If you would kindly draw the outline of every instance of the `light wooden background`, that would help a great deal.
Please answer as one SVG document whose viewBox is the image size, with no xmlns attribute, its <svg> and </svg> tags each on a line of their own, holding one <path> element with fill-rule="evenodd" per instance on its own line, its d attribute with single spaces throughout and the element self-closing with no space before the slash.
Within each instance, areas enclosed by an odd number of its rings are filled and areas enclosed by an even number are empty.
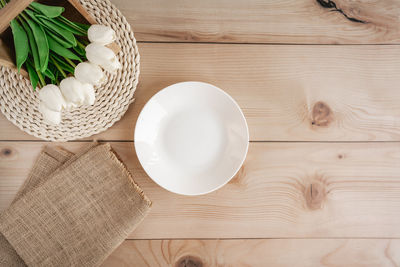
<svg viewBox="0 0 400 267">
<path fill-rule="evenodd" d="M 141 74 L 135 102 L 121 121 L 105 132 L 85 140 L 60 144 L 74 152 L 86 142 L 94 139 L 110 141 L 146 193 L 155 203 L 150 214 L 134 233 L 109 257 L 103 266 L 400 266 L 400 0 L 356 0 L 352 1 L 304 0 L 289 1 L 281 0 L 167 0 L 112 0 L 130 22 L 138 39 L 141 56 Z M 235 98 L 243 110 L 249 124 L 251 141 L 247 160 L 237 176 L 223 188 L 206 196 L 186 197 L 173 194 L 160 188 L 147 177 L 138 162 L 133 145 L 133 131 L 138 114 L 146 101 L 160 89 L 173 83 L 188 80 L 205 81 L 221 87 Z M 5 209 L 24 180 L 36 157 L 44 145 L 53 145 L 28 136 L 0 115 L 0 211 Z M 333 2 L 339 11 L 334 11 Z"/>
</svg>

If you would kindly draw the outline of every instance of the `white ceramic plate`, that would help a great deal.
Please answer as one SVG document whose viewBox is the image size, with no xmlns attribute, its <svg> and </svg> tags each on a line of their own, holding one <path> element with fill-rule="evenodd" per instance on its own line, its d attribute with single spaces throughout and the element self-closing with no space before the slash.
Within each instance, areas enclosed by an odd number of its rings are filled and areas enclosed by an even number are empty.
<svg viewBox="0 0 400 267">
<path fill-rule="evenodd" d="M 243 163 L 248 150 L 249 136 L 247 124 L 244 116 L 237 103 L 227 93 L 212 85 L 200 82 L 181 82 L 165 88 L 152 97 L 144 107 L 140 114 L 136 125 L 134 141 L 136 150 L 139 160 L 147 174 L 158 184 L 171 192 L 187 195 L 196 195 L 208 193 L 219 188 L 228 182 L 237 172 Z"/>
</svg>

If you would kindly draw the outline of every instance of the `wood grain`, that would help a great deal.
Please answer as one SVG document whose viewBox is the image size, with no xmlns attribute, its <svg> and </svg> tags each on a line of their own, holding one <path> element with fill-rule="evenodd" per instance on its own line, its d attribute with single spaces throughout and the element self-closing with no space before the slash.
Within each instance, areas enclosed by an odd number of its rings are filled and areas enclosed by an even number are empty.
<svg viewBox="0 0 400 267">
<path fill-rule="evenodd" d="M 85 20 L 86 20 L 91 24 L 97 24 L 97 22 L 95 18 L 93 18 L 91 14 L 89 14 L 85 7 L 83 7 L 81 3 L 77 0 L 68 0 L 69 3 L 83 16 Z M 73 21 L 75 21 L 74 19 Z"/>
<path fill-rule="evenodd" d="M 0 34 L 4 32 L 9 26 L 9 23 L 30 4 L 33 0 L 10 0 L 4 8 L 0 8 L 0 19 L 1 17 L 0 24 Z"/>
<path fill-rule="evenodd" d="M 243 110 L 249 125 L 251 141 L 400 141 L 400 97 L 398 85 L 400 84 L 400 49 L 396 46 L 325 46 L 270 45 L 182 44 L 140 44 L 141 70 L 140 82 L 136 92 L 136 100 L 122 120 L 105 132 L 91 138 L 110 140 L 132 140 L 135 123 L 138 115 L 145 103 L 159 90 L 173 83 L 191 80 L 197 80 L 212 83 L 222 88 L 235 98 Z M 0 121 L 0 140 L 30 140 L 35 139 L 11 124 L 1 114 Z"/>
<path fill-rule="evenodd" d="M 314 266 L 337 267 L 341 266 L 346 267 L 376 266 L 387 267 L 400 265 L 400 257 L 398 252 L 400 248 L 400 239 L 386 240 L 362 239 L 355 240 L 331 239 L 268 239 L 248 240 L 128 240 L 118 247 L 102 265 L 104 267 L 155 266 L 197 267 L 202 266 L 283 266 L 290 267 L 294 266 L 305 267 Z"/>
<path fill-rule="evenodd" d="M 159 187 L 148 178 L 139 164 L 131 142 L 113 142 L 112 145 L 133 174 L 134 178 L 154 203 L 150 214 L 130 237 L 137 239 L 211 238 L 353 238 L 400 238 L 400 164 L 400 143 L 252 143 L 244 166 L 233 180 L 218 191 L 202 196 L 190 197 L 173 194 Z M 1 211 L 8 206 L 19 187 L 23 183 L 34 160 L 45 143 L 39 142 L 0 142 L 0 205 Z M 73 151 L 82 147 L 83 143 L 64 143 L 64 147 Z"/>
<path fill-rule="evenodd" d="M 244 43 L 284 43 L 313 44 L 360 44 L 399 43 L 400 39 L 400 2 L 395 0 L 357 0 L 353 1 L 337 0 L 332 1 L 324 0 L 301 0 L 291 1 L 277 0 L 271 1 L 249 0 L 222 0 L 218 1 L 208 0 L 199 1 L 161 0 L 141 0 L 133 2 L 129 0 L 114 0 L 113 2 L 127 18 L 133 28 L 136 38 L 140 41 L 217 42 Z M 326 2 L 335 3 L 337 8 L 332 8 L 330 4 L 323 6 Z M 338 9 L 344 13 L 333 11 Z"/>
<path fill-rule="evenodd" d="M 133 174 L 134 178 L 154 203 L 150 214 L 134 233 L 107 260 L 103 266 L 353 266 L 400 266 L 400 141 L 400 93 L 400 51 L 397 45 L 376 45 L 381 44 L 400 44 L 400 2 L 396 0 L 334 0 L 262 1 L 258 0 L 212 1 L 112 0 L 130 22 L 138 40 L 141 57 L 141 74 L 135 102 L 121 121 L 105 132 L 87 139 L 132 140 L 136 119 L 143 105 L 160 89 L 175 82 L 197 80 L 215 84 L 231 94 L 243 109 L 248 122 L 251 141 L 292 141 L 288 142 L 251 142 L 246 162 L 235 178 L 220 190 L 203 196 L 191 197 L 176 195 L 159 187 L 145 174 L 136 157 L 133 142 L 111 142 L 114 148 Z M 18 129 L 0 115 L 0 140 L 14 140 L 0 143 L 0 212 L 6 208 L 25 179 L 35 159 L 44 145 L 59 145 L 76 152 L 85 144 L 78 142 L 57 144 L 41 142 Z M 384 141 L 380 144 L 362 141 Z M 37 140 L 33 142 L 22 142 L 17 140 Z"/>
</svg>

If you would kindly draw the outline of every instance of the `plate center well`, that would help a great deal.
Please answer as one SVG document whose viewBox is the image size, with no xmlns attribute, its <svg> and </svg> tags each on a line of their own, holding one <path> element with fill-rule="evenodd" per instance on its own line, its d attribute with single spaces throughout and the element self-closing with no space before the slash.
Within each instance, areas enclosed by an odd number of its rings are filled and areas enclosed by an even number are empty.
<svg viewBox="0 0 400 267">
<path fill-rule="evenodd" d="M 226 132 L 224 128 L 223 123 L 216 112 L 209 109 L 198 107 L 191 107 L 180 111 L 167 119 L 165 124 L 163 133 L 164 155 L 182 167 L 190 168 L 192 170 L 195 168 L 207 169 L 212 167 L 218 159 L 222 157 L 224 151 L 226 146 Z"/>
</svg>

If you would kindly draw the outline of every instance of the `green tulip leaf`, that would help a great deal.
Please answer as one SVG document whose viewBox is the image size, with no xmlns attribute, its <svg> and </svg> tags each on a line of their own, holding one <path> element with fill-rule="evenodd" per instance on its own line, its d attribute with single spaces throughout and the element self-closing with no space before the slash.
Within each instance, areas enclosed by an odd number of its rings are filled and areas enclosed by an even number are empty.
<svg viewBox="0 0 400 267">
<path fill-rule="evenodd" d="M 68 48 L 77 45 L 76 40 L 73 34 L 61 28 L 56 25 L 55 26 L 42 18 L 38 18 L 35 14 L 35 13 L 30 10 L 25 9 L 24 14 L 26 12 L 32 20 L 41 25 L 45 30 L 47 35 L 52 35 L 53 38 L 60 42 L 63 46 Z"/>
<path fill-rule="evenodd" d="M 24 30 L 14 18 L 10 23 L 13 35 L 15 49 L 16 59 L 16 64 L 18 71 L 19 72 L 23 63 L 25 62 L 28 56 L 29 50 L 28 38 L 26 33 Z"/>
<path fill-rule="evenodd" d="M 85 24 L 84 23 L 72 22 L 73 23 L 85 30 L 88 31 L 88 29 L 89 29 L 91 25 Z M 60 17 L 62 17 L 61 15 Z"/>
<path fill-rule="evenodd" d="M 71 44 L 73 45 L 71 46 L 76 46 L 77 44 L 75 37 L 73 33 L 59 26 L 53 22 L 49 19 L 42 17 L 38 17 L 36 16 L 42 25 L 51 31 L 56 34 L 67 42 Z"/>
<path fill-rule="evenodd" d="M 28 19 L 27 22 L 31 29 L 36 42 L 36 45 L 38 49 L 39 60 L 40 64 L 40 71 L 43 72 L 47 69 L 48 62 L 49 56 L 49 50 L 48 43 L 46 35 L 42 26 L 38 24 L 33 20 Z"/>
<path fill-rule="evenodd" d="M 65 30 L 70 32 L 76 35 L 82 36 L 86 36 L 87 34 L 87 32 L 83 30 L 82 31 L 79 27 L 75 27 L 71 26 L 73 24 L 68 24 L 61 20 L 62 19 L 56 18 L 52 19 L 42 15 L 36 15 L 37 18 L 41 19 L 46 20 L 64 29 Z"/>
<path fill-rule="evenodd" d="M 66 48 L 70 48 L 74 46 L 72 44 L 67 42 L 56 34 L 55 34 L 49 30 L 45 29 L 46 34 L 51 37 L 64 47 Z"/>
<path fill-rule="evenodd" d="M 54 39 L 50 36 L 48 36 L 48 41 L 50 50 L 54 51 L 56 53 L 61 56 L 74 60 L 76 60 L 81 61 L 80 57 L 79 57 L 70 50 L 64 47 L 60 44 Z"/>
<path fill-rule="evenodd" d="M 56 55 L 51 56 L 54 58 L 56 63 L 66 72 L 69 73 L 74 74 L 74 68 L 72 66 L 65 62 L 65 60 Z"/>
<path fill-rule="evenodd" d="M 50 18 L 54 18 L 60 16 L 64 11 L 65 10 L 64 7 L 54 6 L 50 6 L 41 4 L 36 2 L 32 2 L 30 5 L 34 10 L 41 13 L 46 16 Z"/>
<path fill-rule="evenodd" d="M 87 32 L 90 26 L 90 25 L 85 24 L 76 22 L 73 22 L 62 16 L 60 16 L 56 19 L 80 31 L 86 35 L 87 35 Z"/>
<path fill-rule="evenodd" d="M 33 59 L 35 70 L 40 70 L 40 64 L 38 52 L 38 47 L 37 47 L 35 39 L 33 33 L 31 29 L 25 21 L 21 19 L 21 23 L 24 29 L 27 34 L 30 47 L 30 50 L 33 57 Z"/>
<path fill-rule="evenodd" d="M 38 75 L 37 73 L 30 61 L 29 60 L 25 62 L 27 63 L 25 64 L 28 72 L 30 81 L 32 86 L 35 92 L 39 79 Z"/>
<path fill-rule="evenodd" d="M 74 47 L 73 46 L 74 51 L 79 55 L 83 57 L 83 59 L 86 59 L 86 53 L 85 49 L 84 49 L 80 46 L 79 45 Z"/>
<path fill-rule="evenodd" d="M 51 80 L 55 80 L 55 77 L 53 73 L 48 69 L 47 69 L 42 73 Z"/>
</svg>

